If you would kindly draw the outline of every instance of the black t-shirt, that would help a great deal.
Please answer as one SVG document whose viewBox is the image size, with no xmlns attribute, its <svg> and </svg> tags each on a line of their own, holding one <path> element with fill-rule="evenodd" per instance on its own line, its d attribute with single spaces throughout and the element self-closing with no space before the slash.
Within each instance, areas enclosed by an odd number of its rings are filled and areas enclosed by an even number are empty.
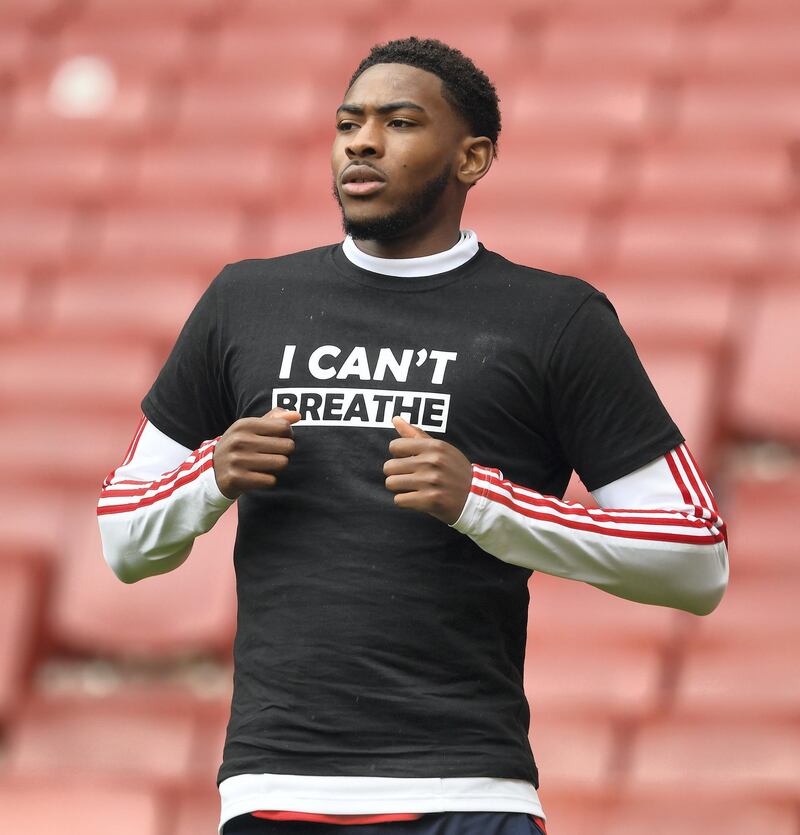
<svg viewBox="0 0 800 835">
<path fill-rule="evenodd" d="M 574 467 L 590 490 L 617 479 L 676 447 L 683 439 L 661 404 L 608 300 L 584 281 L 513 264 L 482 247 L 468 263 L 441 275 L 411 278 L 388 277 L 359 269 L 334 245 L 273 259 L 245 261 L 226 267 L 203 295 L 142 407 L 158 429 L 190 449 L 220 434 L 241 417 L 262 415 L 275 405 L 301 409 L 305 420 L 294 427 L 296 450 L 274 489 L 240 496 L 235 561 L 239 607 L 232 711 L 219 780 L 242 773 L 411 777 L 505 777 L 539 781 L 528 741 L 529 709 L 522 687 L 530 571 L 490 557 L 468 538 L 426 514 L 395 508 L 382 473 L 396 413 L 458 447 L 471 461 L 502 469 L 507 478 L 546 494 L 561 497 Z"/>
</svg>

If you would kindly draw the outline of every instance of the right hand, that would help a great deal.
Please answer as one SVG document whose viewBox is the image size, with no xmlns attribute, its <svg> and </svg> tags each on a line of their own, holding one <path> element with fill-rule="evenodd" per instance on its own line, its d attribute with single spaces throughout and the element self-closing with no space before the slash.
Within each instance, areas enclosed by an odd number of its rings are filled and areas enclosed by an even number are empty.
<svg viewBox="0 0 800 835">
<path fill-rule="evenodd" d="M 233 423 L 221 437 L 214 450 L 213 463 L 217 484 L 221 492 L 229 499 L 236 499 L 245 491 L 274 487 L 277 482 L 276 474 L 288 466 L 289 456 L 294 450 L 295 445 L 292 435 L 292 425 L 302 418 L 299 412 L 276 408 L 259 418 L 243 418 Z"/>
</svg>

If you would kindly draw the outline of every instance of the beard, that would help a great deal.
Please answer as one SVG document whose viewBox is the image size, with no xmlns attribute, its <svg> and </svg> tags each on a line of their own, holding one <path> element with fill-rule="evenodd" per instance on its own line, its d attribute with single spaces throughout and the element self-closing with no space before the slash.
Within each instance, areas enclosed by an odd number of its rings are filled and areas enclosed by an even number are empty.
<svg viewBox="0 0 800 835">
<path fill-rule="evenodd" d="M 363 220 L 348 218 L 345 212 L 337 186 L 335 178 L 333 184 L 333 195 L 342 210 L 342 224 L 344 233 L 356 240 L 390 241 L 406 234 L 432 214 L 445 191 L 451 176 L 451 166 L 449 162 L 440 174 L 430 179 L 408 198 L 406 203 L 394 211 L 381 216 Z"/>
</svg>

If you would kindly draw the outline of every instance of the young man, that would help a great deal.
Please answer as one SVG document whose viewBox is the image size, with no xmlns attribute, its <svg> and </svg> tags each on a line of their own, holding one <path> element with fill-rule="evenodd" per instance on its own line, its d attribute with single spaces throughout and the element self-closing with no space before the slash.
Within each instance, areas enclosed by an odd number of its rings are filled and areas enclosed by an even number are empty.
<svg viewBox="0 0 800 835">
<path fill-rule="evenodd" d="M 220 778 L 224 835 L 297 832 L 510 835 L 544 831 L 537 770 L 528 743 L 528 707 L 522 686 L 530 571 L 589 583 L 620 597 L 706 614 L 718 604 L 728 580 L 724 528 L 707 483 L 661 404 L 606 298 L 581 280 L 516 265 L 485 249 L 459 224 L 467 192 L 490 170 L 500 127 L 497 97 L 489 79 L 460 53 L 438 42 L 409 39 L 376 47 L 358 68 L 337 111 L 331 169 L 347 238 L 339 244 L 272 259 L 227 266 L 201 299 L 143 405 L 144 418 L 124 462 L 106 481 L 98 509 L 106 560 L 125 583 L 174 569 L 188 557 L 193 541 L 238 499 L 239 529 L 235 552 L 239 610 L 232 709 Z M 559 501 L 574 467 L 604 511 Z"/>
</svg>

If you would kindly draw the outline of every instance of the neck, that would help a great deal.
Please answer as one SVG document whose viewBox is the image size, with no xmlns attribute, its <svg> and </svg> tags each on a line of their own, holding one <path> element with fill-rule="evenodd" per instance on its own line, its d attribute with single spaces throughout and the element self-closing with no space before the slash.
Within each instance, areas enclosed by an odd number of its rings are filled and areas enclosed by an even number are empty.
<svg viewBox="0 0 800 835">
<path fill-rule="evenodd" d="M 374 257 L 396 259 L 424 257 L 446 251 L 455 245 L 460 240 L 460 218 L 453 224 L 448 224 L 446 228 L 435 228 L 421 232 L 415 230 L 407 235 L 389 240 L 359 240 L 355 241 L 356 246 L 363 252 Z"/>
</svg>

